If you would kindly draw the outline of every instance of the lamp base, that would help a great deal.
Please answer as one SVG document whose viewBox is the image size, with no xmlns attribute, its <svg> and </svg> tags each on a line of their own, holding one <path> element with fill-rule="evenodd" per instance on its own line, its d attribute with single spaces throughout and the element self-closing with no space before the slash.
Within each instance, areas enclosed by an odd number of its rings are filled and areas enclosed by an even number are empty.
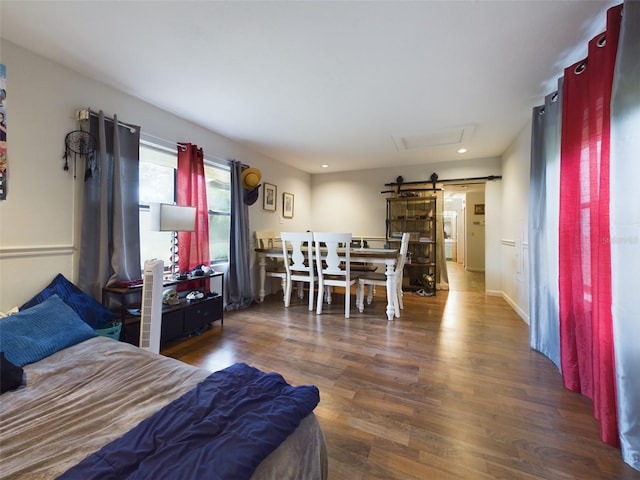
<svg viewBox="0 0 640 480">
<path fill-rule="evenodd" d="M 170 258 L 169 256 L 170 264 L 170 270 L 172 277 L 176 278 L 179 274 L 178 259 L 179 259 L 178 252 L 178 231 L 173 231 L 171 239 Z"/>
</svg>

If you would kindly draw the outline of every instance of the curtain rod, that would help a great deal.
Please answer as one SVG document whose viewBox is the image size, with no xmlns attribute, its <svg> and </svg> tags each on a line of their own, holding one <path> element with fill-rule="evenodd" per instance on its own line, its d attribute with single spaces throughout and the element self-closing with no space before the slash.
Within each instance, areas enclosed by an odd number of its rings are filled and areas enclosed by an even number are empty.
<svg viewBox="0 0 640 480">
<path fill-rule="evenodd" d="M 141 131 L 141 136 L 151 138 L 162 142 L 169 145 L 181 148 L 182 152 L 186 150 L 186 146 L 182 143 L 172 141 L 159 137 Z M 79 120 L 86 120 L 90 114 L 98 118 L 99 114 L 89 109 L 78 110 L 75 117 Z M 205 155 L 206 159 L 214 160 L 225 163 L 229 165 L 231 164 L 232 160 L 231 160 L 209 155 Z M 135 132 L 137 127 L 118 121 L 118 125 L 126 127 L 133 133 Z M 105 120 L 114 122 L 114 118 L 104 115 Z M 163 148 L 170 152 L 174 152 L 164 145 L 159 145 Z M 152 144 L 154 143 L 146 139 L 147 143 Z M 242 163 L 243 168 L 249 166 L 243 163 Z"/>
<path fill-rule="evenodd" d="M 89 116 L 99 117 L 99 113 L 93 111 L 89 108 L 90 109 L 81 109 L 76 111 L 76 116 L 77 120 L 88 120 Z M 118 125 L 129 129 L 130 133 L 135 133 L 138 127 L 131 125 L 118 121 Z M 114 122 L 116 119 L 104 115 L 104 119 L 108 121 Z"/>
<path fill-rule="evenodd" d="M 150 134 L 146 132 L 141 132 L 142 141 L 152 146 L 160 147 L 170 153 L 176 153 L 169 146 L 173 147 L 180 148 L 185 152 L 186 148 L 183 143 L 181 143 L 169 140 Z M 232 160 L 222 158 L 214 156 L 209 155 L 205 153 L 205 159 L 209 160 L 213 160 L 224 163 L 230 166 Z M 155 139 L 165 144 L 161 145 L 156 144 L 149 139 Z"/>
<path fill-rule="evenodd" d="M 179 148 L 183 151 L 186 151 L 186 147 L 184 144 L 172 141 L 159 137 L 150 134 L 145 132 L 141 132 L 141 135 L 145 141 L 147 143 L 153 146 L 158 146 L 167 151 L 175 154 L 175 150 L 172 149 L 172 147 Z M 165 145 L 159 145 L 149 140 L 149 138 L 157 140 L 163 143 Z"/>
</svg>

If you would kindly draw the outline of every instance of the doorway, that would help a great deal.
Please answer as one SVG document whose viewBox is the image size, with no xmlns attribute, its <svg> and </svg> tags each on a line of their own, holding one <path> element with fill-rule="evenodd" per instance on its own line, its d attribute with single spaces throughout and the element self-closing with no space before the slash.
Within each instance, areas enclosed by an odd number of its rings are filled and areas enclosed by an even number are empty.
<svg viewBox="0 0 640 480">
<path fill-rule="evenodd" d="M 443 185 L 444 194 L 443 223 L 445 243 L 445 256 L 449 271 L 453 273 L 449 275 L 449 283 L 452 290 L 469 287 L 474 290 L 482 286 L 484 292 L 485 250 L 485 224 L 484 215 L 485 199 L 485 182 L 450 185 Z"/>
</svg>

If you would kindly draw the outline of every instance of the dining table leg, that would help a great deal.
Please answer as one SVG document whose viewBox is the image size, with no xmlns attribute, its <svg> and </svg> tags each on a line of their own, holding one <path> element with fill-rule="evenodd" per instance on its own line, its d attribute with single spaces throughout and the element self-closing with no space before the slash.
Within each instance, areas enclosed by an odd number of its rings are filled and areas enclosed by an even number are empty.
<svg viewBox="0 0 640 480">
<path fill-rule="evenodd" d="M 396 297 L 396 274 L 394 266 L 394 262 L 386 262 L 386 282 L 387 304 L 386 310 L 388 321 L 392 321 L 396 317 L 400 318 L 399 306 Z"/>
<path fill-rule="evenodd" d="M 261 304 L 264 301 L 265 295 L 266 266 L 267 262 L 267 258 L 265 254 L 258 253 L 259 277 L 259 283 L 258 300 Z"/>
</svg>

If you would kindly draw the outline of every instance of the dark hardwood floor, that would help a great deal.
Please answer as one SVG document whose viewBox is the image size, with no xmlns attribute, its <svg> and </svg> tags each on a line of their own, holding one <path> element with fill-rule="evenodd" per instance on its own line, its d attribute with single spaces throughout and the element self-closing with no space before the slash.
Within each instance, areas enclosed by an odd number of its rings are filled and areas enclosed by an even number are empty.
<svg viewBox="0 0 640 480">
<path fill-rule="evenodd" d="M 285 310 L 280 295 L 270 295 L 265 302 L 240 311 L 225 312 L 224 328 L 218 323 L 201 335 L 170 345 L 161 353 L 215 371 L 236 362 L 245 362 L 267 371 L 279 371 L 291 384 L 317 384 L 322 399 L 315 411 L 327 439 L 331 480 L 384 479 L 528 479 L 640 479 L 640 474 L 622 462 L 619 450 L 600 442 L 598 426 L 592 415 L 591 401 L 564 388 L 559 372 L 549 360 L 529 347 L 527 326 L 502 298 L 484 296 L 484 274 L 464 272 L 459 265 L 450 264 L 450 290 L 428 298 L 405 292 L 402 318 L 387 323 L 385 313 L 386 295 L 379 287 L 374 302 L 361 314 L 353 306 L 349 320 L 343 317 L 343 297 L 338 293 L 320 316 L 307 310 L 307 300 L 292 299 L 292 305 Z"/>
</svg>

